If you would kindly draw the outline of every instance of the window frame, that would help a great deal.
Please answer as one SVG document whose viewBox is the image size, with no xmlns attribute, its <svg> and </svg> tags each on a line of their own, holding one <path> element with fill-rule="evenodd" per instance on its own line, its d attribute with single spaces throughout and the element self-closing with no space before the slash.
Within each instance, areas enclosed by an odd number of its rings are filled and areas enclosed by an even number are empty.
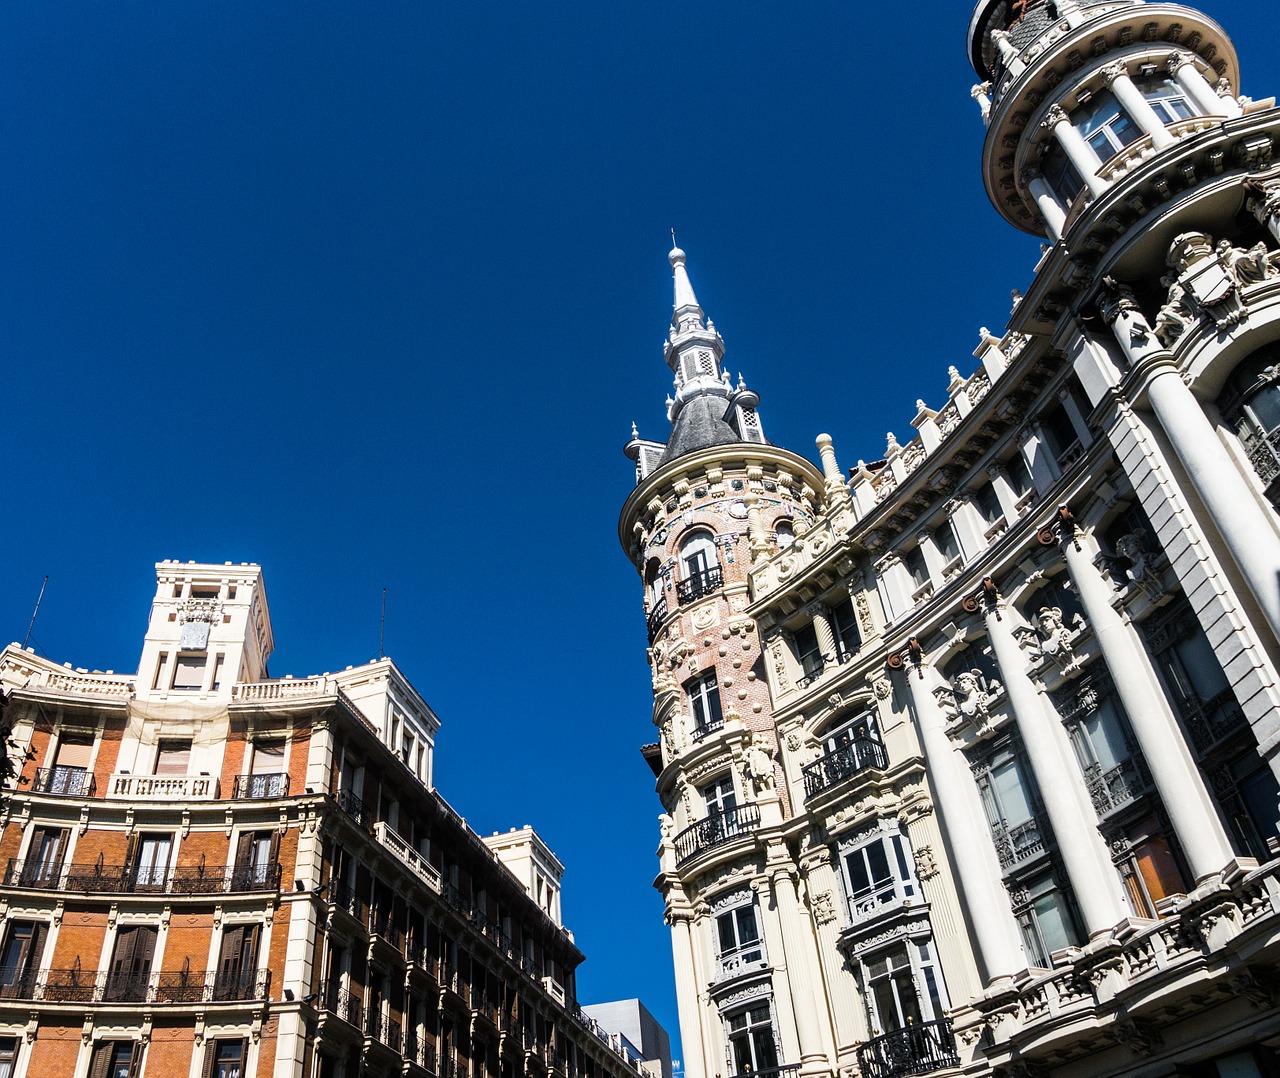
<svg viewBox="0 0 1280 1078">
<path fill-rule="evenodd" d="M 888 906 L 897 905 L 920 896 L 920 885 L 915 872 L 914 859 L 908 836 L 899 828 L 882 828 L 841 843 L 838 849 L 840 879 L 845 891 L 847 919 L 850 926 L 869 919 Z M 874 851 L 878 851 L 884 863 L 884 876 L 876 879 L 873 865 Z M 865 886 L 854 875 L 855 865 L 866 878 Z"/>
</svg>

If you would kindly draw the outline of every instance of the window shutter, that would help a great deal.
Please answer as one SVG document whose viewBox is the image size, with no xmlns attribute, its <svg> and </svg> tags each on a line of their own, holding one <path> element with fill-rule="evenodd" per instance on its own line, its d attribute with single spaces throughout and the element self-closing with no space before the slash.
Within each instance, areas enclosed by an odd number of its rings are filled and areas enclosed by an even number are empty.
<svg viewBox="0 0 1280 1078">
<path fill-rule="evenodd" d="M 270 865 L 274 865 L 278 863 L 279 857 L 279 830 L 273 829 L 271 833 L 269 853 L 269 861 Z"/>
<path fill-rule="evenodd" d="M 250 853 L 253 841 L 253 832 L 246 831 L 240 834 L 237 845 L 236 858 L 236 863 L 237 867 L 247 867 L 250 863 Z"/>
<path fill-rule="evenodd" d="M 94 1049 L 88 1078 L 108 1078 L 110 1065 L 114 1046 L 113 1042 L 105 1041 L 97 1043 Z"/>
<path fill-rule="evenodd" d="M 143 1050 L 143 1046 L 141 1041 L 135 1041 L 132 1048 L 128 1072 L 129 1078 L 137 1078 L 141 1071 L 141 1065 Z"/>
<path fill-rule="evenodd" d="M 29 947 L 25 957 L 23 973 L 34 972 L 40 968 L 46 936 L 48 931 L 48 925 L 43 922 L 36 922 L 33 926 Z"/>
<path fill-rule="evenodd" d="M 136 871 L 138 850 L 140 839 L 139 833 L 135 831 L 129 835 L 126 852 L 125 862 L 127 874 L 131 874 Z"/>
<path fill-rule="evenodd" d="M 215 1064 L 217 1051 L 217 1041 L 213 1040 L 206 1040 L 205 1047 L 204 1061 L 201 1073 L 203 1078 L 213 1078 Z"/>
<path fill-rule="evenodd" d="M 134 958 L 136 971 L 141 974 L 146 974 L 150 973 L 158 932 L 158 928 L 144 926 L 139 929 Z"/>
<path fill-rule="evenodd" d="M 241 951 L 244 941 L 246 926 L 242 925 L 234 925 L 224 929 L 219 961 L 219 973 L 224 978 L 233 978 L 239 970 Z"/>
<path fill-rule="evenodd" d="M 247 1060 L 248 1048 L 248 1042 L 247 1038 L 240 1039 L 239 1064 L 237 1071 L 232 1075 L 228 1075 L 227 1078 L 248 1078 Z"/>
</svg>

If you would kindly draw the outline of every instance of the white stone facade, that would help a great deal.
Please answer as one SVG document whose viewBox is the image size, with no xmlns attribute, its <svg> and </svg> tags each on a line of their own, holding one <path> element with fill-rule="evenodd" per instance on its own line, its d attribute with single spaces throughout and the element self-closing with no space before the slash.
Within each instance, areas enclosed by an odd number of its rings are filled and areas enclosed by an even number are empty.
<svg viewBox="0 0 1280 1078">
<path fill-rule="evenodd" d="M 724 388 L 716 390 L 726 429 L 681 421 L 696 396 L 680 363 L 709 331 L 676 251 L 676 307 L 668 356 L 679 390 L 670 441 L 631 440 L 639 483 L 623 508 L 619 537 L 643 578 L 659 742 L 647 748 L 662 805 L 659 887 L 672 930 L 686 1075 L 697 1078 L 777 1071 L 805 1074 L 1234 1075 L 1276 1074 L 1280 945 L 1280 759 L 1280 168 L 1274 164 L 1280 109 L 1231 95 L 1239 77 L 1232 43 L 1211 19 L 1175 3 L 987 0 L 968 30 L 986 136 L 983 175 L 994 205 L 1014 226 L 1046 237 L 1045 255 L 1003 334 L 982 333 L 970 374 L 953 367 L 941 407 L 919 404 L 914 437 L 842 476 L 829 437 L 818 437 L 821 466 L 741 433 Z M 717 386 L 723 345 L 708 349 L 707 384 Z"/>
</svg>

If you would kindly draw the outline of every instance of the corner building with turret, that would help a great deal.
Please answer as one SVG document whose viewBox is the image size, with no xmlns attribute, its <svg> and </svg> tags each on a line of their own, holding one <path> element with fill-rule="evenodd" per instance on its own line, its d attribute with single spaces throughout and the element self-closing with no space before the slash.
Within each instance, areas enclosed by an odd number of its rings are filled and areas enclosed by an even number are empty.
<svg viewBox="0 0 1280 1078">
<path fill-rule="evenodd" d="M 672 934 L 686 1078 L 944 1075 L 1272 1078 L 1280 1073 L 1280 390 L 1280 109 L 1242 96 L 1233 42 L 1211 18 L 1180 4 L 1113 0 L 985 0 L 971 16 L 967 38 L 985 136 L 983 182 L 1006 222 L 1045 241 L 1033 280 L 1001 334 L 982 330 L 973 361 L 949 368 L 944 399 L 918 403 L 911 440 L 889 438 L 882 458 L 841 472 L 830 437 L 817 437 L 819 465 L 766 441 L 755 394 L 724 371 L 724 342 L 694 296 L 682 250 L 671 251 L 676 303 L 665 353 L 675 381 L 666 442 L 632 436 L 637 485 L 621 510 L 620 539 L 642 582 L 658 740 L 645 748 L 662 806 L 658 880 Z"/>
</svg>

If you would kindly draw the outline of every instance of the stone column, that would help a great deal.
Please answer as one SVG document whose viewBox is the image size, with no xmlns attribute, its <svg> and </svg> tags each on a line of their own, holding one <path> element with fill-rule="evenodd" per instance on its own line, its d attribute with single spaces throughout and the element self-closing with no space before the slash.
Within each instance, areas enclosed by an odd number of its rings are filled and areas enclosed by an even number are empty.
<svg viewBox="0 0 1280 1078">
<path fill-rule="evenodd" d="M 1218 814 L 1145 651 L 1111 602 L 1114 591 L 1073 536 L 1062 536 L 1067 567 L 1140 748 L 1197 883 L 1215 876 L 1235 855 L 1219 821 Z"/>
<path fill-rule="evenodd" d="M 801 910 L 797 895 L 795 872 L 789 865 L 775 865 L 770 879 L 786 953 L 787 977 L 801 1055 L 801 1074 L 825 1075 L 831 1072 L 831 1065 L 822 1049 L 822 1040 L 811 969 L 808 959 L 805 935 L 810 931 L 807 914 Z"/>
<path fill-rule="evenodd" d="M 811 614 L 824 668 L 831 664 L 835 664 L 837 660 L 837 650 L 835 638 L 827 608 L 820 602 L 815 604 L 807 611 Z"/>
<path fill-rule="evenodd" d="M 1022 179 L 1044 220 L 1051 240 L 1055 242 L 1060 239 L 1064 231 L 1067 215 L 1054 192 L 1038 169 L 1029 167 L 1023 170 Z"/>
<path fill-rule="evenodd" d="M 987 631 L 1023 745 L 1089 936 L 1107 932 L 1130 915 L 1120 881 L 1099 833 L 1091 801 L 1062 725 L 1026 672 L 1027 658 L 1012 633 L 1007 611 L 1000 600 L 988 601 L 984 614 Z"/>
<path fill-rule="evenodd" d="M 1170 56 L 1167 62 L 1167 70 L 1175 83 L 1187 96 L 1200 114 L 1209 116 L 1226 115 L 1229 119 L 1241 115 L 1242 111 L 1237 101 L 1220 97 L 1195 64 L 1195 57 L 1190 53 L 1179 51 Z"/>
<path fill-rule="evenodd" d="M 849 489 L 838 464 L 831 436 L 824 433 L 817 436 L 816 443 L 819 450 L 824 474 L 824 487 L 828 500 L 832 505 L 841 504 L 848 505 L 852 501 Z"/>
<path fill-rule="evenodd" d="M 1105 296 L 1099 307 L 1133 366 L 1146 368 L 1146 394 L 1151 407 L 1196 492 L 1205 505 L 1232 558 L 1276 637 L 1280 639 L 1280 559 L 1272 522 L 1258 505 L 1256 492 L 1240 473 L 1182 376 L 1172 356 L 1161 347 L 1130 294 L 1121 288 Z"/>
<path fill-rule="evenodd" d="M 1153 146 L 1159 149 L 1172 145 L 1176 140 L 1130 77 L 1123 62 L 1116 62 L 1103 67 L 1102 73 L 1114 95 L 1127 114 L 1151 137 Z"/>
<path fill-rule="evenodd" d="M 1059 104 L 1053 104 L 1049 109 L 1041 126 L 1051 131 L 1091 193 L 1096 196 L 1106 189 L 1107 183 L 1096 174 L 1101 162 L 1097 154 L 1072 125 L 1068 116 Z"/>
<path fill-rule="evenodd" d="M 677 996 L 678 1017 L 683 1048 L 686 1078 L 711 1078 L 710 1074 L 704 1075 L 702 1070 L 706 1057 L 700 1014 L 698 986 L 696 982 L 691 927 L 691 911 L 683 910 L 668 912 L 667 920 L 672 929 L 672 940 Z"/>
<path fill-rule="evenodd" d="M 978 961 L 988 983 L 1013 976 L 1028 966 L 1011 910 L 1008 895 L 1001 883 L 1001 871 L 972 773 L 962 755 L 953 745 L 945 729 L 945 718 L 922 666 L 904 673 L 919 732 L 932 792 L 951 856 L 950 860 L 964 895 L 963 909 L 972 927 Z"/>
</svg>

